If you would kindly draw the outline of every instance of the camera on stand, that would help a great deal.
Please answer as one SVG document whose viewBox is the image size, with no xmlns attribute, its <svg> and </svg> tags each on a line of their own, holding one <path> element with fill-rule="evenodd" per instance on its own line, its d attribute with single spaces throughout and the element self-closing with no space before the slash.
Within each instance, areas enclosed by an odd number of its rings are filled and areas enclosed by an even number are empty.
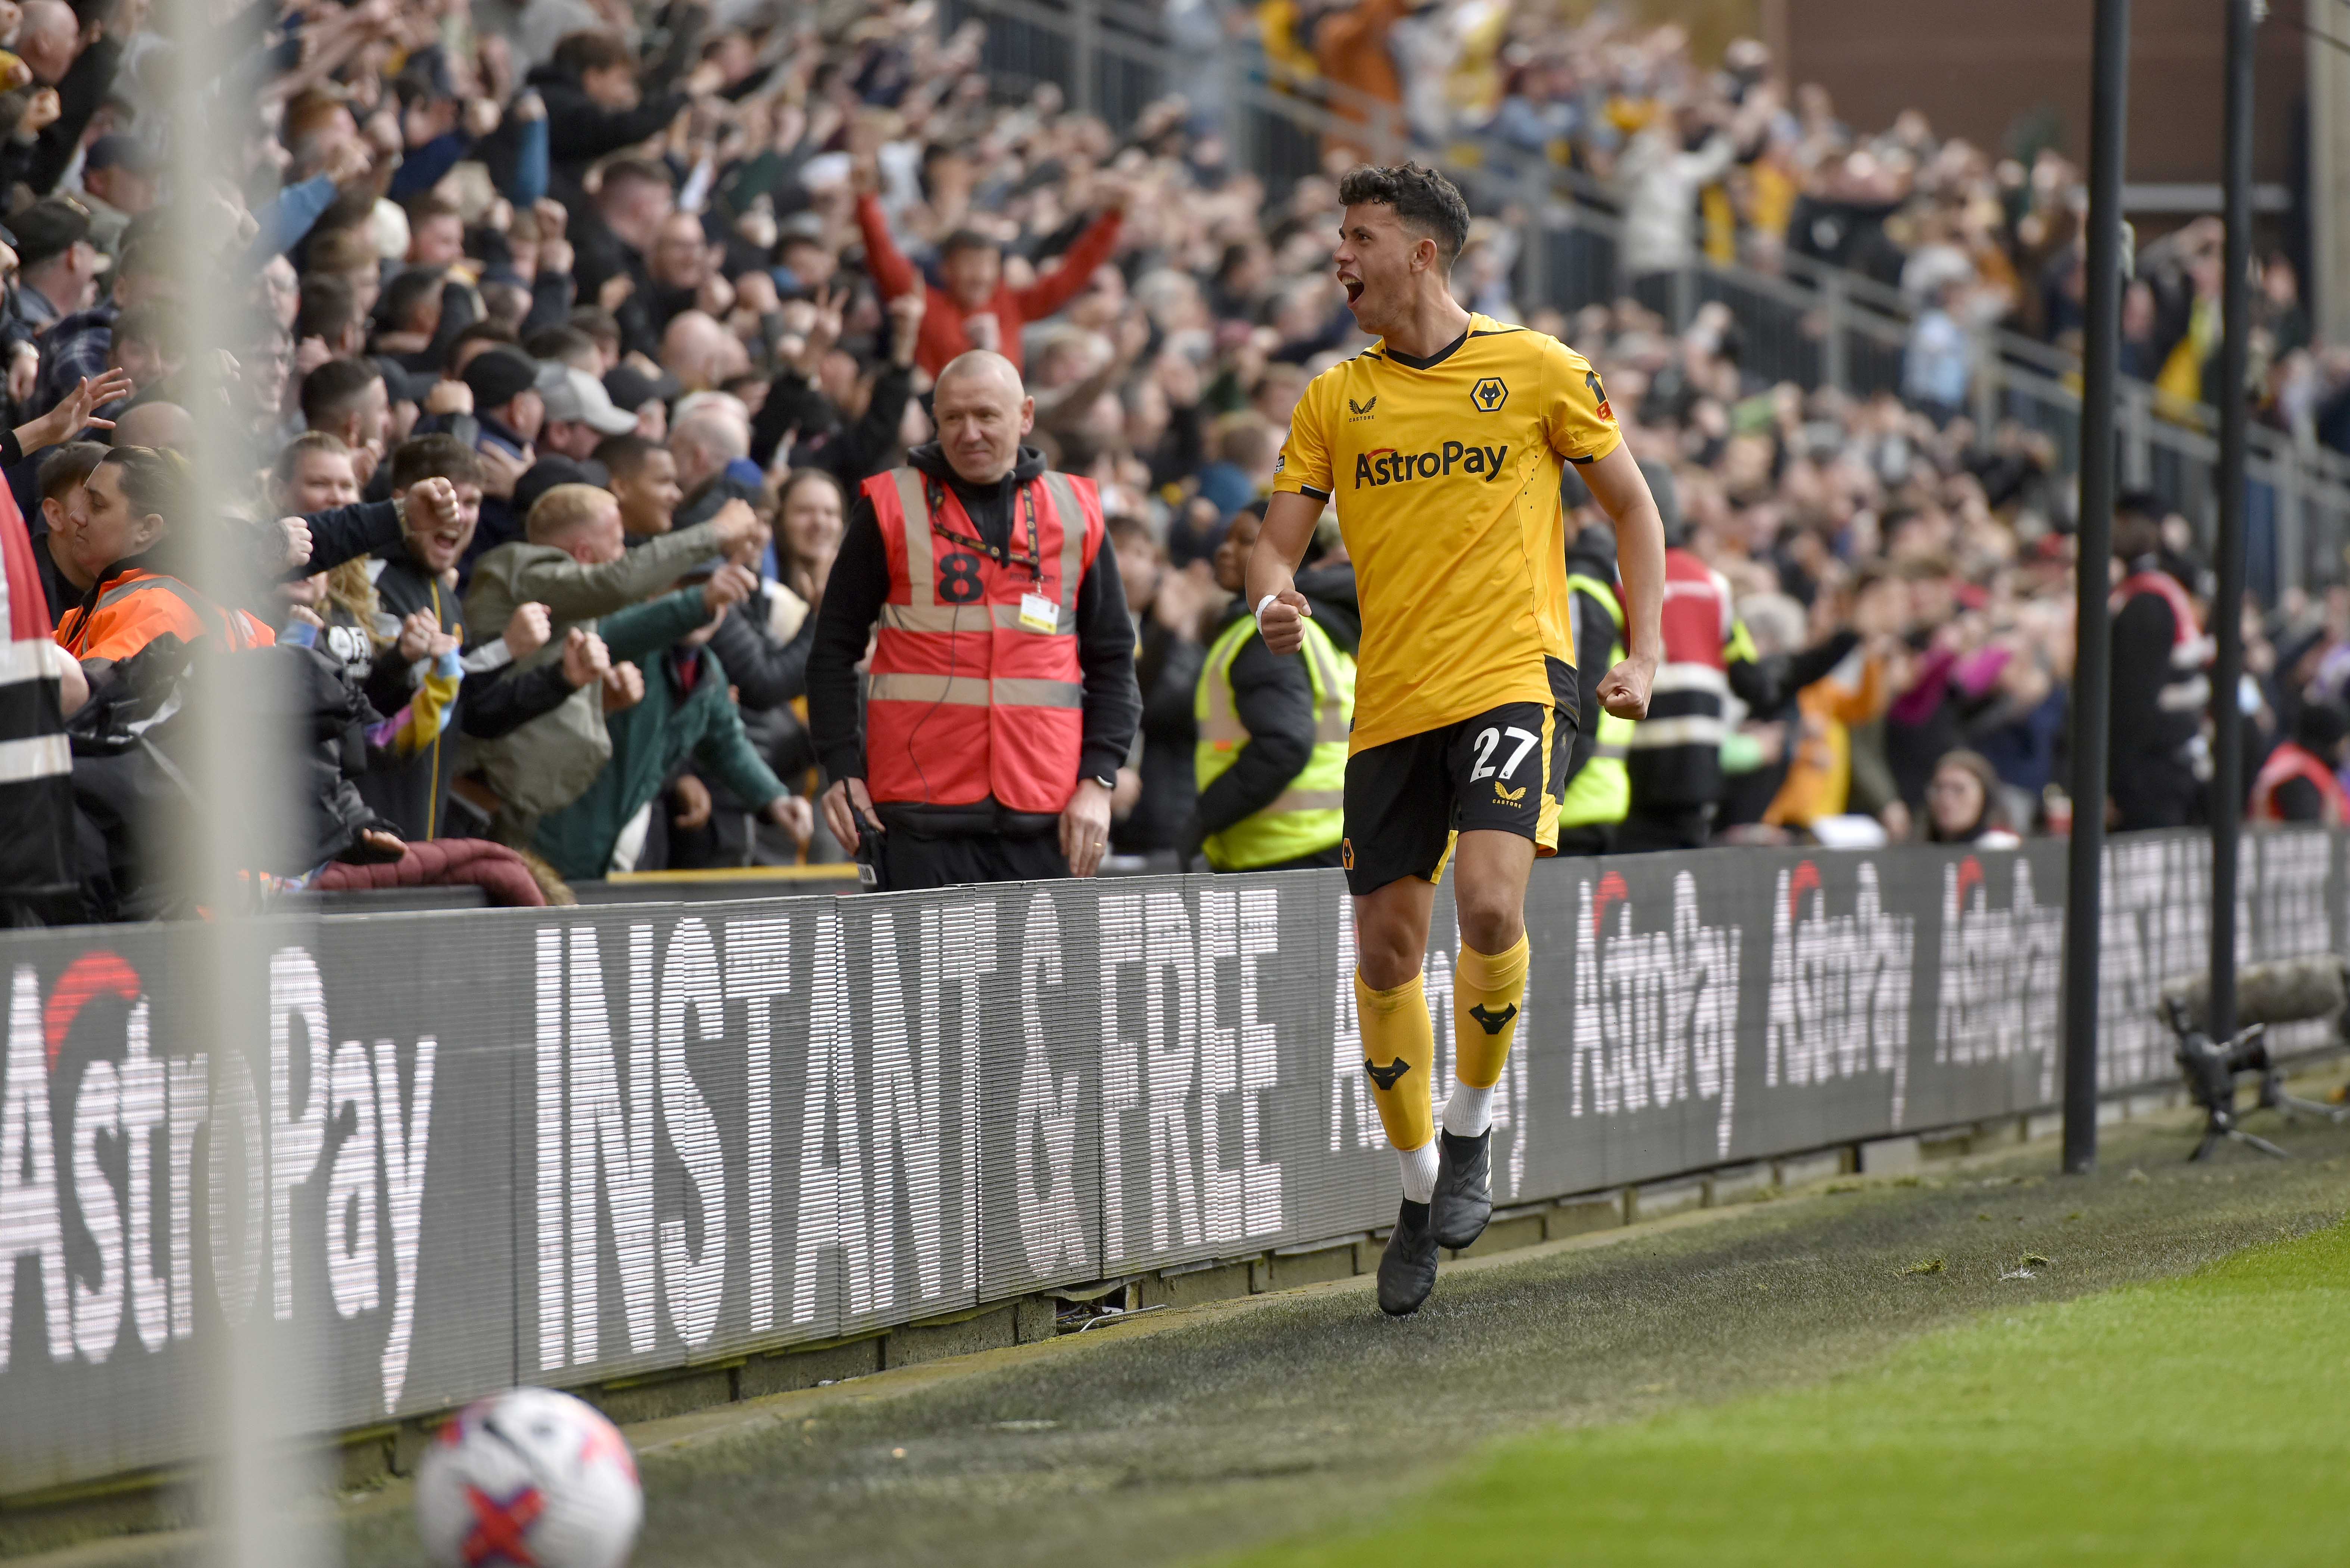
<svg viewBox="0 0 2350 1568">
<path fill-rule="evenodd" d="M 2337 1038 L 2350 1038 L 2350 968 L 2338 957 L 2326 956 L 2245 966 L 2238 971 L 2238 1012 L 2242 1027 L 2224 1044 L 2208 1034 L 2209 981 L 2200 974 L 2176 979 L 2163 987 L 2158 1012 L 2178 1040 L 2174 1053 L 2192 1100 L 2207 1113 L 2203 1135 L 2189 1160 L 2204 1159 L 2222 1139 L 2238 1141 L 2276 1158 L 2288 1158 L 2285 1149 L 2241 1127 L 2236 1100 L 2239 1077 L 2247 1073 L 2259 1074 L 2259 1096 L 2251 1107 L 2339 1122 L 2350 1116 L 2350 1107 L 2336 1108 L 2286 1093 L 2283 1072 L 2266 1037 L 2271 1024 L 2331 1019 Z"/>
</svg>

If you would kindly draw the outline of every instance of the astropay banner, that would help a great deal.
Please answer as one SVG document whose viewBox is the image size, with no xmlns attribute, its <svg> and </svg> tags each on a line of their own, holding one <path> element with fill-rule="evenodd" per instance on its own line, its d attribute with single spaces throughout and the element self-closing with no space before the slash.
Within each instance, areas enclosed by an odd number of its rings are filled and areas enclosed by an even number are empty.
<svg viewBox="0 0 2350 1568">
<path fill-rule="evenodd" d="M 216 1053 L 190 1041 L 167 929 L 138 927 L 12 935 L 0 943 L 10 998 L 0 1096 L 0 1495 L 178 1459 L 202 1450 L 204 1349 L 226 1321 L 276 1323 L 317 1371 L 310 1421 L 324 1431 L 439 1409 L 518 1381 L 574 1385 L 857 1333 L 1067 1283 L 1356 1235 L 1392 1220 L 1396 1180 L 1361 1071 L 1351 917 L 1338 874 L 1013 884 L 923 894 L 338 919 L 278 926 L 255 972 L 230 978 L 266 1002 L 255 1037 Z M 2064 845 L 2001 852 L 1910 847 L 1862 855 L 1731 849 L 1537 866 L 1526 912 L 1534 953 L 1524 1017 L 1495 1102 L 1494 1198 L 1504 1206 L 2054 1103 Z M 2102 1035 L 2106 1087 L 2169 1080 L 2168 1044 L 2150 1019 L 2157 985 L 2203 962 L 2209 846 L 2183 834 L 2116 840 L 2107 857 Z M 2248 959 L 2341 950 L 2344 882 L 2336 836 L 2313 829 L 2248 839 L 2242 909 Z M 1431 1093 L 1450 1086 L 1452 925 L 1442 899 L 1426 974 L 1440 1041 Z"/>
</svg>

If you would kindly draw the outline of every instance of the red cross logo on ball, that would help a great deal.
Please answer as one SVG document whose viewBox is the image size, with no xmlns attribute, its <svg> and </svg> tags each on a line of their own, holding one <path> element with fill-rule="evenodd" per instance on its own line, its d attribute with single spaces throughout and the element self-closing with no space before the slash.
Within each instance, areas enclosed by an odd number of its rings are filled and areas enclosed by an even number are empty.
<svg viewBox="0 0 2350 1568">
<path fill-rule="evenodd" d="M 467 1497 L 474 1516 L 473 1527 L 463 1545 L 463 1559 L 468 1568 L 480 1568 L 492 1563 L 509 1563 L 520 1568 L 536 1568 L 537 1563 L 525 1540 L 527 1531 L 544 1511 L 544 1499 L 536 1486 L 525 1486 L 506 1499 L 495 1499 L 477 1487 L 467 1487 Z"/>
</svg>

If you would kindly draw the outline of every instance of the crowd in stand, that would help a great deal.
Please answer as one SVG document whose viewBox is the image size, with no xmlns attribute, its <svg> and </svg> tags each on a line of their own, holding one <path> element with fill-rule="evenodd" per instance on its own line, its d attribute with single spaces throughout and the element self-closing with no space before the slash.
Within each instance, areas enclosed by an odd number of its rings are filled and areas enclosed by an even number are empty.
<svg viewBox="0 0 2350 1568">
<path fill-rule="evenodd" d="M 1996 150 L 1942 136 L 1914 109 L 1880 130 L 1849 125 L 1818 84 L 1790 88 L 1762 43 L 1740 39 L 1710 68 L 1693 60 L 1684 27 L 1633 21 L 1620 7 L 1598 6 L 1569 27 L 1546 7 L 1471 0 L 1261 0 L 1256 28 L 1278 77 L 1310 93 L 1327 86 L 1332 111 L 1361 121 L 1386 105 L 1413 142 L 1442 156 L 1513 177 L 1530 170 L 1574 169 L 1610 193 L 1625 215 L 1623 265 L 1637 280 L 1702 259 L 1780 274 L 1792 255 L 1846 269 L 1905 294 L 1918 313 L 1903 390 L 1921 407 L 1956 409 L 1972 369 L 1974 332 L 2002 326 L 2078 354 L 2084 320 L 2085 185 L 2081 167 L 2061 149 L 2053 112 L 2021 119 Z M 2207 218 L 2147 244 L 2125 305 L 2123 371 L 2155 385 L 2162 414 L 2200 423 L 2199 406 L 2219 401 L 2220 227 Z M 2350 348 L 2316 345 L 2293 262 L 2273 250 L 2260 257 L 2248 396 L 2264 421 L 2350 453 Z"/>
<path fill-rule="evenodd" d="M 166 908 L 135 820 L 172 796 L 168 739 L 189 648 L 304 647 L 315 810 L 281 874 L 328 888 L 461 878 L 528 903 L 617 871 L 848 858 L 810 802 L 855 759 L 855 736 L 811 733 L 808 670 L 828 587 L 867 479 L 937 459 L 931 388 L 949 362 L 974 348 L 1003 354 L 1035 399 L 1035 465 L 1093 481 L 1132 639 L 1139 711 L 1118 724 L 1112 849 L 1156 865 L 1183 863 L 1254 798 L 1198 789 L 1203 669 L 1236 584 L 1226 539 L 1262 510 L 1294 407 L 1311 376 L 1363 346 L 1330 271 L 1336 181 L 1268 191 L 1194 104 L 1170 98 L 1118 134 L 1043 89 L 1007 95 L 981 69 L 978 27 L 941 34 L 929 4 L 630 8 L 616 0 L 256 5 L 232 20 L 231 76 L 206 91 L 213 142 L 243 149 L 235 174 L 194 197 L 172 189 L 171 46 L 137 0 L 25 0 L 0 58 L 6 362 L 9 610 L 16 647 L 45 635 L 65 728 L 0 790 L 71 775 L 72 813 L 15 833 L 9 875 L 32 919 L 129 916 Z M 1464 305 L 1555 333 L 1593 359 L 1680 550 L 1715 574 L 1736 608 L 1719 791 L 1700 827 L 1713 840 L 1963 840 L 2057 826 L 2071 649 L 2069 499 L 2047 446 L 2020 429 L 1973 430 L 1942 380 L 1867 402 L 1757 381 L 1719 306 L 1676 332 L 1638 297 L 1581 306 L 1513 297 L 1509 232 L 1481 222 L 1453 276 Z M 1314 61 L 1336 18 L 1378 24 L 1396 99 L 1430 141 L 1577 163 L 1628 190 L 1636 272 L 1726 251 L 1761 265 L 1783 248 L 1876 273 L 1963 315 L 2062 335 L 2076 315 L 2077 182 L 2059 158 L 1999 161 L 1913 124 L 1856 137 L 1814 92 L 1788 95 L 1752 45 L 1700 72 L 1673 29 L 1523 35 L 1508 12 L 1422 11 L 1381 21 L 1374 0 L 1354 13 L 1266 8 L 1265 39 Z M 2137 500 L 2117 667 L 2115 803 L 2122 826 L 2187 821 L 2200 809 L 2199 584 L 2184 523 Z M 2295 732 L 2337 763 L 2350 603 L 2293 604 L 2255 635 L 2246 694 L 2263 755 Z M 255 468 L 225 528 L 280 580 L 265 596 L 203 579 L 187 450 L 201 425 L 249 437 Z M 196 280 L 226 275 L 252 292 L 225 383 L 188 348 Z M 2174 247 L 2190 347 L 2204 341 L 2210 236 L 2189 229 Z M 2158 360 L 2179 303 L 2155 275 L 2134 327 Z M 1316 559 L 1342 628 L 1351 580 L 1335 533 Z M 2281 347 L 2298 317 L 2287 272 L 2263 275 Z M 2335 812 L 2294 780 L 2280 780 L 2284 815 Z M 218 248 L 199 266 L 172 248 L 194 225 Z M 1570 542 L 1598 516 L 1567 479 Z"/>
</svg>

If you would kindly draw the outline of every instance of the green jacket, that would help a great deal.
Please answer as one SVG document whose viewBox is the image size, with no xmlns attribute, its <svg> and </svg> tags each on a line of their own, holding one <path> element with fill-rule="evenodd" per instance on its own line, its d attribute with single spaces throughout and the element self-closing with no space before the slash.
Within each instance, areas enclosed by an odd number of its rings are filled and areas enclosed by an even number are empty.
<svg viewBox="0 0 2350 1568">
<path fill-rule="evenodd" d="M 715 526 L 705 524 L 649 540 L 610 564 L 586 566 L 556 547 L 517 541 L 489 551 L 477 563 L 465 601 L 466 622 L 475 627 L 502 628 L 517 607 L 531 601 L 547 605 L 552 624 L 549 642 L 520 666 L 526 670 L 560 658 L 566 633 L 582 624 L 604 636 L 614 662 L 635 659 L 675 640 L 707 618 L 693 593 L 697 618 L 650 643 L 639 634 L 618 642 L 610 624 L 599 624 L 673 584 L 683 573 L 720 554 Z M 602 772 L 613 753 L 594 685 L 577 691 L 561 706 L 496 741 L 466 741 L 460 752 L 458 772 L 480 772 L 516 822 L 500 834 L 511 842 L 527 839 L 529 819 L 568 805 Z"/>
<path fill-rule="evenodd" d="M 670 774 L 690 759 L 741 800 L 760 807 L 788 792 L 750 743 L 729 691 L 729 678 L 712 649 L 700 649 L 700 668 L 691 692 L 681 691 L 666 647 L 645 658 L 646 695 L 641 702 L 605 721 L 611 745 L 611 761 L 575 802 L 539 819 L 532 846 L 570 881 L 604 877 L 621 833 L 637 812 L 658 796 Z M 632 611 L 608 620 L 608 628 Z"/>
</svg>

